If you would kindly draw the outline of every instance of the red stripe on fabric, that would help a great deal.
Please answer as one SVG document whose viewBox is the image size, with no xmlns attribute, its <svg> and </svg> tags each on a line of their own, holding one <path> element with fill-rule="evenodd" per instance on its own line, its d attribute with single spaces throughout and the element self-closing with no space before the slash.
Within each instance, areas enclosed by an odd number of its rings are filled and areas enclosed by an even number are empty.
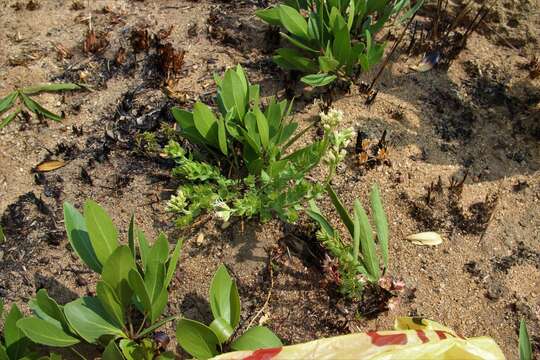
<svg viewBox="0 0 540 360">
<path fill-rule="evenodd" d="M 282 348 L 280 347 L 278 348 L 260 349 L 255 351 L 250 355 L 244 358 L 243 360 L 269 360 L 273 358 L 281 352 Z"/>
<path fill-rule="evenodd" d="M 424 331 L 422 330 L 416 330 L 417 335 L 422 342 L 423 343 L 427 343 L 429 340 Z"/>
<path fill-rule="evenodd" d="M 394 345 L 403 345 L 407 344 L 407 338 L 406 334 L 400 333 L 397 334 L 381 335 L 376 332 L 368 332 L 367 335 L 371 337 L 372 344 L 377 346 Z"/>
<path fill-rule="evenodd" d="M 435 331 L 436 333 L 439 338 L 439 339 L 443 340 L 447 338 L 447 336 L 445 332 L 438 330 Z"/>
</svg>

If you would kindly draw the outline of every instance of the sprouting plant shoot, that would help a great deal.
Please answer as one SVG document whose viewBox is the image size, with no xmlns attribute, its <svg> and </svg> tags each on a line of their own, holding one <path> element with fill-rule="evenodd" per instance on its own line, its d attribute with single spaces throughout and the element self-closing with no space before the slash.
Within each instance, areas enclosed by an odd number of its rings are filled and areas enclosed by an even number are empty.
<svg viewBox="0 0 540 360">
<path fill-rule="evenodd" d="M 33 99 L 32 96 L 45 92 L 57 92 L 82 89 L 82 87 L 73 83 L 57 83 L 55 84 L 41 84 L 15 90 L 0 100 L 0 115 L 15 107 L 13 111 L 0 120 L 0 129 L 4 127 L 14 120 L 21 112 L 25 108 L 39 117 L 51 119 L 58 122 L 62 120 L 63 115 L 59 115 L 52 112 L 43 107 L 40 103 Z M 16 105 L 16 104 L 18 99 L 20 104 Z"/>
<path fill-rule="evenodd" d="M 533 360 L 532 353 L 532 344 L 531 344 L 526 324 L 523 318 L 520 322 L 519 337 L 519 360 Z"/>
<path fill-rule="evenodd" d="M 319 224 L 320 228 L 317 234 L 318 238 L 331 254 L 339 262 L 340 280 L 340 291 L 345 295 L 351 298 L 358 298 L 362 292 L 365 282 L 377 283 L 388 264 L 388 222 L 383 209 L 378 186 L 374 185 L 370 194 L 371 208 L 377 236 L 376 237 L 380 250 L 380 256 L 377 252 L 376 243 L 368 217 L 359 199 L 354 200 L 354 209 L 351 217 L 332 188 L 328 184 L 327 191 L 339 216 L 349 233 L 351 241 L 347 243 L 343 241 L 338 231 L 334 228 L 317 207 L 314 202 L 310 202 L 310 208 L 307 212 L 309 216 Z"/>
</svg>

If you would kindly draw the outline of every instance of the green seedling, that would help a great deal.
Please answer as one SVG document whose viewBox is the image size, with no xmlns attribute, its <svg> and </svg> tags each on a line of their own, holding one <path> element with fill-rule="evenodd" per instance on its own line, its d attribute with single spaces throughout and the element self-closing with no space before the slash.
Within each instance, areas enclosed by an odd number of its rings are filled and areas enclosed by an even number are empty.
<svg viewBox="0 0 540 360">
<path fill-rule="evenodd" d="M 192 356 L 198 359 L 208 359 L 221 353 L 225 347 L 229 347 L 233 350 L 254 350 L 264 348 L 282 347 L 281 341 L 271 330 L 263 326 L 258 326 L 247 329 L 242 335 L 234 339 L 235 330 L 239 327 L 241 306 L 238 291 L 236 284 L 229 274 L 225 266 L 221 265 L 216 272 L 212 281 L 209 294 L 209 302 L 214 320 L 207 326 L 200 322 L 188 319 L 181 319 L 177 322 L 176 335 L 177 340 L 181 347 Z"/>
<path fill-rule="evenodd" d="M 45 92 L 57 92 L 82 89 L 82 87 L 73 83 L 59 83 L 55 84 L 41 84 L 15 90 L 0 100 L 0 115 L 12 108 L 16 105 L 17 100 L 19 100 L 19 104 L 15 109 L 15 110 L 0 120 L 0 129 L 6 126 L 18 116 L 24 108 L 35 114 L 41 118 L 47 118 L 58 122 L 62 120 L 63 115 L 59 115 L 52 112 L 43 107 L 40 103 L 33 99 L 32 96 Z"/>
<path fill-rule="evenodd" d="M 286 70 L 295 70 L 307 74 L 301 80 L 305 83 L 314 87 L 325 86 L 340 78 L 349 82 L 355 79 L 360 71 L 368 71 L 381 61 L 386 43 L 376 41 L 375 35 L 393 18 L 400 22 L 414 14 L 422 4 L 421 0 L 411 7 L 409 0 L 285 0 L 282 4 L 256 12 L 257 16 L 268 24 L 282 28 L 281 36 L 291 44 L 293 48 L 279 48 L 273 59 L 276 64 Z M 407 9 L 405 15 L 398 16 Z"/>
<path fill-rule="evenodd" d="M 532 346 L 525 321 L 523 319 L 520 321 L 519 338 L 519 360 L 533 360 Z"/>
<path fill-rule="evenodd" d="M 340 234 L 323 215 L 314 202 L 310 202 L 310 208 L 307 212 L 309 216 L 319 224 L 320 228 L 317 234 L 318 238 L 333 256 L 338 260 L 341 281 L 340 286 L 340 291 L 349 298 L 359 298 L 363 290 L 364 282 L 377 283 L 388 264 L 388 222 L 383 209 L 378 186 L 374 185 L 370 194 L 372 216 L 375 223 L 376 235 L 380 250 L 380 257 L 377 251 L 376 244 L 368 217 L 362 205 L 357 198 L 354 202 L 354 210 L 352 216 L 348 212 L 332 188 L 328 184 L 327 191 L 334 206 L 341 220 L 347 229 L 351 239 L 350 244 L 342 241 Z"/>
<path fill-rule="evenodd" d="M 96 203 L 90 200 L 85 203 L 83 215 L 68 203 L 64 203 L 64 217 L 67 234 L 71 246 L 83 262 L 100 276 L 96 289 L 96 295 L 79 298 L 63 306 L 59 305 L 42 288 L 30 303 L 34 316 L 17 320 L 17 327 L 35 343 L 56 347 L 72 347 L 80 342 L 104 346 L 106 354 L 121 354 L 126 359 L 153 359 L 159 352 L 159 346 L 150 337 L 155 330 L 177 317 L 173 316 L 163 318 L 162 314 L 168 301 L 168 287 L 174 275 L 180 254 L 181 242 L 177 242 L 174 250 L 170 251 L 168 241 L 164 234 L 160 234 L 152 246 L 145 236 L 135 225 L 132 217 L 128 232 L 128 245 L 122 245 L 118 238 L 118 231 L 107 213 Z"/>
</svg>

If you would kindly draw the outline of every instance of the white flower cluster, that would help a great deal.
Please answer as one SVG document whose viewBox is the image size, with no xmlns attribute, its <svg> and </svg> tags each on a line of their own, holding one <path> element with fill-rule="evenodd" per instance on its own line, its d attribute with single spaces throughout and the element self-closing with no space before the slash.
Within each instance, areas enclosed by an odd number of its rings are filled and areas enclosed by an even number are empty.
<svg viewBox="0 0 540 360">
<path fill-rule="evenodd" d="M 167 210 L 171 212 L 178 212 L 182 213 L 185 211 L 187 204 L 187 199 L 185 193 L 180 189 L 178 189 L 177 194 L 172 196 L 167 205 Z"/>
<path fill-rule="evenodd" d="M 320 114 L 321 123 L 325 132 L 331 131 L 335 129 L 339 123 L 343 120 L 343 113 L 341 110 L 333 109 L 333 108 L 329 110 L 327 114 L 326 114 L 322 112 Z"/>
<path fill-rule="evenodd" d="M 217 199 L 213 204 L 213 206 L 216 212 L 217 217 L 221 219 L 222 221 L 227 222 L 231 216 L 232 214 L 232 209 L 221 199 Z"/>
</svg>

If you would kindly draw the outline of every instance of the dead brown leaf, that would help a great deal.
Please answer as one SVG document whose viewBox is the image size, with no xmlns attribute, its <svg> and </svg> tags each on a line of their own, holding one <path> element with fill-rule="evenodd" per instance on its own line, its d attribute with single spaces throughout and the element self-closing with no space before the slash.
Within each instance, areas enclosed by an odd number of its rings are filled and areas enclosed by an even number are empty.
<svg viewBox="0 0 540 360">
<path fill-rule="evenodd" d="M 56 170 L 65 166 L 66 164 L 64 161 L 60 160 L 49 160 L 41 163 L 36 166 L 35 170 L 39 172 L 47 172 Z"/>
<path fill-rule="evenodd" d="M 109 45 L 109 41 L 106 37 L 106 34 L 101 33 L 97 33 L 92 29 L 87 32 L 85 40 L 83 44 L 83 51 L 86 53 L 91 53 L 96 54 L 101 52 Z"/>
<path fill-rule="evenodd" d="M 162 71 L 166 74 L 175 73 L 179 73 L 184 63 L 184 58 L 185 52 L 183 49 L 176 51 L 170 42 L 162 45 L 160 44 L 157 50 Z"/>
<path fill-rule="evenodd" d="M 125 48 L 121 47 L 120 47 L 117 52 L 115 56 L 115 63 L 118 65 L 122 65 L 125 63 L 126 59 L 126 52 Z"/>
<path fill-rule="evenodd" d="M 130 38 L 133 49 L 136 53 L 146 51 L 150 48 L 150 40 L 148 30 L 144 27 L 138 27 L 140 28 L 133 29 L 131 33 L 131 37 Z"/>
</svg>

